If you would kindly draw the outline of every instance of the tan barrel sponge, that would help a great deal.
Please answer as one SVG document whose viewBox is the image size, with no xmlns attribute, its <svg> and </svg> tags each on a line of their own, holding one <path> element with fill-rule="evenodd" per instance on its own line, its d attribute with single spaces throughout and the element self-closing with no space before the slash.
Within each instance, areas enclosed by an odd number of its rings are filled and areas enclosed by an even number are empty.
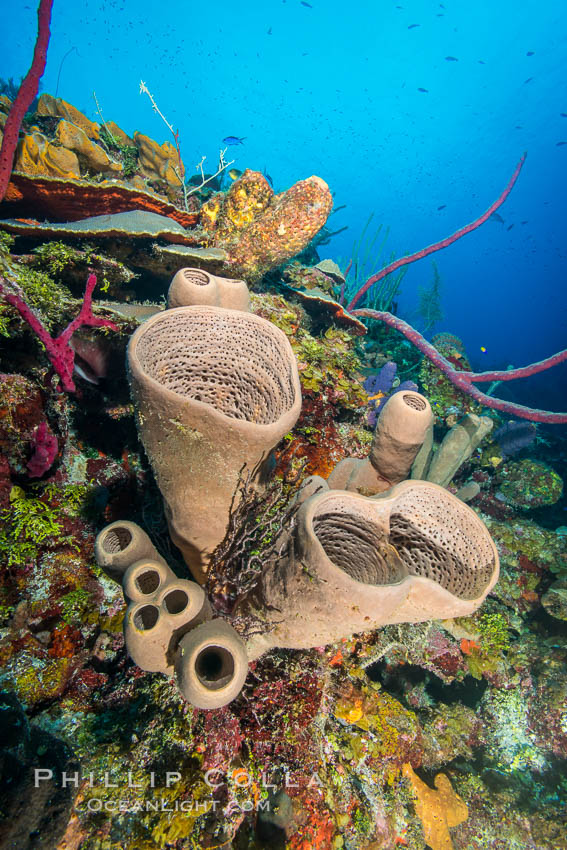
<svg viewBox="0 0 567 850">
<path fill-rule="evenodd" d="M 246 282 L 242 280 L 219 277 L 201 269 L 193 268 L 183 268 L 176 273 L 173 279 L 168 292 L 168 307 L 173 308 L 185 306 L 205 305 L 247 311 L 250 307 L 250 295 Z"/>
<path fill-rule="evenodd" d="M 330 489 L 341 489 L 358 492 L 368 496 L 383 492 L 408 477 L 413 463 L 431 428 L 433 417 L 429 401 L 422 395 L 413 391 L 401 391 L 391 396 L 384 406 L 378 418 L 368 459 L 347 458 L 337 464 L 327 480 Z"/>
<path fill-rule="evenodd" d="M 301 393 L 296 360 L 285 334 L 268 321 L 250 313 L 218 307 L 194 306 L 168 310 L 152 317 L 137 329 L 129 342 L 128 359 L 132 393 L 137 412 L 139 432 L 153 469 L 163 499 L 171 536 L 197 580 L 204 583 L 211 554 L 225 536 L 231 505 L 241 473 L 255 469 L 296 422 L 301 408 Z"/>
<path fill-rule="evenodd" d="M 328 490 L 312 496 L 303 503 L 297 514 L 297 526 L 287 556 L 269 564 L 265 570 L 257 595 L 242 604 L 242 613 L 253 613 L 264 621 L 264 632 L 251 638 L 247 648 L 251 661 L 273 647 L 306 648 L 325 645 L 354 634 L 391 624 L 470 615 L 478 608 L 497 580 L 499 568 L 498 554 L 486 527 L 473 511 L 443 488 L 423 481 L 404 481 L 384 494 L 370 498 L 350 492 Z"/>
</svg>

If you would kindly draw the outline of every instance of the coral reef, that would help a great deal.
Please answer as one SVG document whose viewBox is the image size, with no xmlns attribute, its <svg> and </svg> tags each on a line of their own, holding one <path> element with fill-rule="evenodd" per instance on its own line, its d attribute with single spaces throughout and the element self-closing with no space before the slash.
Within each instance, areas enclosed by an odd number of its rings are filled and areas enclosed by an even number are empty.
<svg viewBox="0 0 567 850">
<path fill-rule="evenodd" d="M 427 358 L 423 358 L 419 370 L 419 383 L 430 400 L 437 422 L 441 422 L 451 427 L 466 413 L 473 413 L 480 415 L 481 407 L 467 396 L 459 392 L 444 374 Z M 470 365 L 461 340 L 451 334 L 437 334 L 432 339 L 432 343 L 437 351 L 451 363 L 454 368 L 460 371 L 470 371 Z"/>
<path fill-rule="evenodd" d="M 567 753 L 565 496 L 560 496 L 566 444 L 547 411 L 536 412 L 542 428 L 508 422 L 491 401 L 493 429 L 471 453 L 462 450 L 447 489 L 410 481 L 401 492 L 440 493 L 439 500 L 494 540 L 492 569 L 473 591 L 488 592 L 498 558 L 501 573 L 480 608 L 456 594 L 460 606 L 436 611 L 443 619 L 392 623 L 371 599 L 439 579 L 406 574 L 416 563 L 439 567 L 445 579 L 461 572 L 449 557 L 459 526 L 446 522 L 432 541 L 420 524 L 382 527 L 376 516 L 401 495 L 372 498 L 344 492 L 337 522 L 326 487 L 301 505 L 295 500 L 306 475 L 329 477 L 342 459 L 366 460 L 373 441 L 363 380 L 393 361 L 401 380 L 415 379 L 433 411 L 437 452 L 452 428 L 466 428 L 491 398 L 468 393 L 476 378 L 456 337 L 436 337 L 435 354 L 397 318 L 351 316 L 340 302 L 344 276 L 327 264 L 317 264 L 315 245 L 331 205 L 326 188 L 313 177 L 276 196 L 258 172 L 247 172 L 227 191 L 197 192 L 185 204 L 174 147 L 129 137 L 112 120 L 100 125 L 64 101 L 44 95 L 28 117 L 11 89 L 17 133 L 5 133 L 0 178 L 9 180 L 0 215 L 0 273 L 43 328 L 48 346 L 68 327 L 65 375 L 76 391 L 60 392 L 30 323 L 4 297 L 0 306 L 0 694 L 0 844 L 105 850 L 211 850 L 215 847 L 337 850 L 440 847 L 539 850 L 567 846 L 563 768 Z M 202 590 L 192 579 L 168 532 L 168 511 L 139 442 L 125 364 L 127 343 L 148 318 L 159 326 L 172 275 L 187 267 L 210 284 L 215 274 L 232 281 L 216 285 L 214 309 L 243 315 L 255 328 L 271 323 L 296 369 L 303 402 L 297 418 L 266 442 L 244 471 L 235 463 L 227 489 L 241 493 L 227 509 Z M 226 387 L 247 375 L 248 349 L 207 361 L 201 392 L 213 391 L 215 405 L 227 404 Z M 159 633 L 131 627 L 141 603 L 173 621 L 169 640 L 156 641 L 166 673 L 152 671 L 134 644 Z M 193 685 L 204 682 L 206 695 L 230 678 L 230 653 L 247 644 L 255 656 L 229 704 L 202 702 Z M 102 557 L 95 538 L 105 526 L 130 529 L 137 542 L 127 559 L 137 565 L 126 581 L 120 546 Z M 330 587 L 319 581 L 344 550 L 348 556 L 332 576 L 344 589 L 329 601 L 328 634 L 304 611 Z M 116 328 L 76 328 L 85 281 L 92 267 L 99 281 L 87 313 Z M 192 434 L 180 415 L 160 409 L 174 444 L 185 447 Z M 370 551 L 383 583 L 358 581 L 351 573 Z M 210 481 L 227 474 L 231 451 L 223 436 L 216 439 L 222 472 L 207 468 Z M 134 580 L 154 571 L 166 578 L 137 601 Z M 187 475 L 187 451 L 173 450 L 175 468 L 194 488 L 197 474 Z M 209 596 L 195 623 L 179 600 Z M 19 157 L 30 173 L 10 173 L 21 122 Z M 241 269 L 250 275 L 254 293 L 231 286 Z M 557 357 L 512 373 L 529 375 L 559 362 Z M 268 396 L 282 382 L 269 371 L 261 377 Z M 0 129 L 7 126 L 11 100 L 0 97 Z M 470 509 L 454 498 L 465 486 L 474 494 Z M 56 158 L 67 177 L 46 176 Z M 172 363 L 166 352 L 160 362 L 160 382 Z M 506 373 L 485 373 L 482 380 L 505 380 Z M 287 584 L 270 597 L 278 575 Z M 33 769 L 46 771 L 35 789 Z M 40 4 L 44 33 L 48 1 Z M 221 382 L 204 381 L 222 370 Z M 213 507 L 200 518 L 208 526 Z M 202 359 L 206 338 L 194 356 Z"/>
</svg>

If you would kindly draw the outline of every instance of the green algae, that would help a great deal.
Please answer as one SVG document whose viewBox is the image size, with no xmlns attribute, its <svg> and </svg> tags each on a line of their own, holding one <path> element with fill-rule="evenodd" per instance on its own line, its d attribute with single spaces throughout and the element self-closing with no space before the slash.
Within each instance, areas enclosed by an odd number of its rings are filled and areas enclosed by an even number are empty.
<svg viewBox="0 0 567 850">
<path fill-rule="evenodd" d="M 366 406 L 367 395 L 362 386 L 362 363 L 357 352 L 357 338 L 345 331 L 333 326 L 329 327 L 324 334 L 314 337 L 305 327 L 308 323 L 303 309 L 287 301 L 281 296 L 253 294 L 251 298 L 252 308 L 255 313 L 264 317 L 281 329 L 288 337 L 297 360 L 302 390 L 313 395 L 327 396 L 339 411 L 354 411 Z"/>
<path fill-rule="evenodd" d="M 64 622 L 68 624 L 81 620 L 87 613 L 91 600 L 91 595 L 83 588 L 77 588 L 60 598 L 59 603 L 61 610 L 61 616 Z"/>
<path fill-rule="evenodd" d="M 55 538 L 60 534 L 62 527 L 58 517 L 58 511 L 41 498 L 27 495 L 21 487 L 15 486 L 10 491 L 10 507 L 0 511 L 0 519 L 4 525 L 0 528 L 0 556 L 6 559 L 7 566 L 22 565 L 37 557 L 44 543 Z"/>
<path fill-rule="evenodd" d="M 73 301 L 73 297 L 70 291 L 58 283 L 46 272 L 19 265 L 15 271 L 15 279 L 22 291 L 24 299 L 28 306 L 39 311 L 46 326 L 50 331 L 56 323 L 62 320 L 66 310 Z"/>
<path fill-rule="evenodd" d="M 501 613 L 482 613 L 476 623 L 480 636 L 482 649 L 486 654 L 499 653 L 505 651 L 510 647 L 510 630 L 506 619 Z"/>
</svg>

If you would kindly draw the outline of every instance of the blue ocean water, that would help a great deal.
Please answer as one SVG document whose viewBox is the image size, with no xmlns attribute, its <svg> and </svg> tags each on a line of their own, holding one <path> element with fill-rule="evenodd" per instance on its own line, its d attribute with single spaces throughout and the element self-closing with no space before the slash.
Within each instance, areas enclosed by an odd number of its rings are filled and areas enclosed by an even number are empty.
<svg viewBox="0 0 567 850">
<path fill-rule="evenodd" d="M 226 135 L 245 137 L 244 144 L 228 148 L 235 167 L 268 171 L 277 192 L 314 173 L 327 181 L 341 209 L 329 219 L 332 231 L 347 227 L 319 252 L 345 266 L 370 213 L 373 225 L 391 229 L 386 249 L 400 257 L 441 239 L 480 215 L 503 191 L 523 151 L 529 154 L 516 186 L 499 212 L 504 222 L 493 220 L 434 257 L 442 279 L 444 320 L 434 330 L 448 330 L 462 337 L 474 369 L 485 369 L 528 364 L 565 347 L 567 320 L 567 254 L 565 243 L 567 216 L 567 94 L 563 72 L 567 64 L 567 6 L 561 1 L 478 0 L 474 3 L 428 0 L 340 3 L 336 0 L 268 0 L 235 4 L 220 0 L 211 6 L 174 0 L 165 5 L 133 0 L 55 0 L 48 60 L 41 90 L 63 97 L 97 121 L 94 91 L 106 120 L 115 120 L 128 134 L 137 129 L 160 141 L 171 140 L 167 129 L 139 88 L 142 79 L 178 134 L 188 175 L 204 155 L 208 167 L 215 166 Z M 36 33 L 36 4 L 9 4 L 11 14 L 3 16 L 3 76 L 19 78 L 28 69 Z M 517 401 L 562 410 L 567 370 L 559 368 L 517 386 Z M 409 318 L 416 306 L 418 288 L 432 280 L 431 261 L 427 259 L 409 267 L 399 302 L 399 313 Z"/>
</svg>

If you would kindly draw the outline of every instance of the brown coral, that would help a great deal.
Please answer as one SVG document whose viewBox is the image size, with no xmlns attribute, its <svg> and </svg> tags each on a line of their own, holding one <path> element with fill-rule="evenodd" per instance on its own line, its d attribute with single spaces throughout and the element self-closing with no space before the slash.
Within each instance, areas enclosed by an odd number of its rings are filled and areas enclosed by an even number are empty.
<svg viewBox="0 0 567 850">
<path fill-rule="evenodd" d="M 56 137 L 63 150 L 73 151 L 83 164 L 85 169 L 93 174 L 104 173 L 118 173 L 122 171 L 122 167 L 119 163 L 112 161 L 108 155 L 101 146 L 91 141 L 85 131 L 69 121 L 62 119 L 56 127 Z"/>
<path fill-rule="evenodd" d="M 83 113 L 67 102 L 60 98 L 45 93 L 41 95 L 38 104 L 37 113 L 39 116 L 60 117 L 70 122 L 81 129 L 91 139 L 99 139 L 99 125 L 89 120 Z"/>
<path fill-rule="evenodd" d="M 29 175 L 40 175 L 67 178 L 77 178 L 80 174 L 80 168 L 78 158 L 74 152 L 64 147 L 58 147 L 54 145 L 38 130 L 24 136 L 18 145 L 14 169 Z"/>
<path fill-rule="evenodd" d="M 139 164 L 143 175 L 153 181 L 166 183 L 168 188 L 177 190 L 181 186 L 183 169 L 175 148 L 169 141 L 160 145 L 149 137 L 137 131 L 134 135 L 134 142 L 138 150 Z"/>
</svg>

